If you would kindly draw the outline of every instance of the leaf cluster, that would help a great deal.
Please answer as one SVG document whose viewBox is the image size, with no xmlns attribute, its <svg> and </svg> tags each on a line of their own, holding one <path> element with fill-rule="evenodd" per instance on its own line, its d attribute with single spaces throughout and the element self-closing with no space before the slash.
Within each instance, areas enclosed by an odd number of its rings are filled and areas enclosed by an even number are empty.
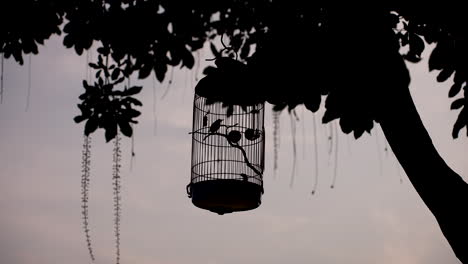
<svg viewBox="0 0 468 264">
<path fill-rule="evenodd" d="M 126 70 L 118 67 L 114 64 L 110 66 L 106 66 L 102 55 L 99 55 L 97 63 L 90 63 L 90 67 L 97 69 L 97 81 L 89 85 L 87 81 L 83 81 L 83 85 L 85 92 L 78 97 L 82 101 L 78 106 L 82 114 L 75 117 L 74 120 L 77 124 L 86 120 L 84 135 L 89 135 L 99 128 L 105 129 L 105 137 L 107 142 L 116 136 L 118 129 L 126 136 L 131 137 L 133 132 L 131 124 L 137 124 L 136 118 L 142 113 L 134 109 L 137 106 L 142 106 L 141 102 L 132 96 L 137 94 L 142 90 L 142 86 L 133 86 L 129 87 L 125 85 L 123 90 L 119 90 L 114 88 L 125 80 Z"/>
<path fill-rule="evenodd" d="M 438 82 L 444 82 L 450 80 L 454 81 L 448 93 L 449 98 L 453 98 L 459 95 L 462 90 L 464 91 L 459 98 L 454 99 L 450 108 L 453 110 L 461 109 L 453 128 L 452 134 L 453 138 L 457 138 L 461 129 L 467 127 L 466 133 L 468 137 L 468 89 L 467 85 L 468 79 L 468 31 L 462 17 L 466 16 L 465 9 L 454 6 L 445 5 L 447 6 L 436 6 L 429 8 L 423 12 L 408 7 L 399 9 L 401 16 L 407 20 L 406 29 L 409 33 L 423 37 L 427 43 L 436 45 L 429 58 L 428 66 L 430 71 L 438 70 L 439 72 L 436 78 Z M 416 43 L 411 43 L 411 37 L 408 44 L 417 47 L 423 45 Z M 417 42 L 423 43 L 418 40 Z"/>
</svg>

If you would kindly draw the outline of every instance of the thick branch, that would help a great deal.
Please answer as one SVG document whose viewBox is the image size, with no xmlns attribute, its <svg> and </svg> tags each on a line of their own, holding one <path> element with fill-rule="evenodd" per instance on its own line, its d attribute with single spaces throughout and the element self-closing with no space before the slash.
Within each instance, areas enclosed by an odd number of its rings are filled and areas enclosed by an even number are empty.
<svg viewBox="0 0 468 264">
<path fill-rule="evenodd" d="M 442 231 L 458 258 L 464 263 L 468 263 L 468 184 L 455 172 L 450 168 L 440 156 L 434 146 L 431 139 L 424 126 L 413 102 L 408 88 L 398 92 L 397 103 L 397 105 L 387 105 L 387 109 L 382 112 L 381 126 L 392 149 L 416 190 L 424 202 L 435 217 Z"/>
</svg>

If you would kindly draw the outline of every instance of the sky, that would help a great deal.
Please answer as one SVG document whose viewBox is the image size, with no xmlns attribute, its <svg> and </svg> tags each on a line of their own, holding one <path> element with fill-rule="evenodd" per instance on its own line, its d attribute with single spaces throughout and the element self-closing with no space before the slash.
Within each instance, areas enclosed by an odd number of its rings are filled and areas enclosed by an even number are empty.
<svg viewBox="0 0 468 264">
<path fill-rule="evenodd" d="M 418 196 L 390 149 L 385 151 L 386 143 L 381 129 L 377 127 L 357 141 L 341 132 L 329 142 L 328 135 L 336 127 L 319 124 L 323 114 L 323 108 L 315 115 L 318 144 L 314 145 L 314 115 L 300 107 L 296 110 L 300 121 L 296 123 L 297 167 L 294 183 L 291 188 L 293 139 L 290 116 L 286 112 L 281 114 L 278 171 L 273 170 L 273 138 L 271 106 L 266 105 L 266 167 L 264 175 L 265 193 L 260 207 L 251 211 L 220 216 L 193 206 L 184 189 L 190 180 L 191 130 L 193 88 L 196 83 L 195 76 L 202 77 L 201 68 L 192 70 L 175 70 L 169 90 L 167 80 L 161 84 L 150 78 L 143 80 L 132 79 L 132 83 L 145 86 L 138 98 L 145 104 L 135 130 L 134 147 L 136 156 L 131 160 L 131 139 L 123 138 L 121 253 L 121 263 L 159 264 L 304 263 L 383 263 L 418 264 L 459 263 L 441 232 L 434 218 Z M 86 56 L 78 56 L 71 50 L 64 48 L 59 37 L 52 37 L 31 60 L 30 73 L 28 68 L 29 57 L 25 57 L 25 65 L 21 67 L 10 59 L 5 61 L 4 76 L 4 96 L 0 111 L 0 262 L 9 264 L 90 263 L 82 226 L 81 205 L 81 158 L 83 139 L 83 124 L 75 124 L 72 118 L 78 114 L 78 95 L 83 92 L 82 80 L 87 77 Z M 427 50 L 422 63 L 409 66 L 412 74 L 411 92 L 421 116 L 440 154 L 453 169 L 468 181 L 467 138 L 451 139 L 451 130 L 458 113 L 449 110 L 451 101 L 447 96 L 449 84 L 435 83 L 436 73 L 427 71 Z M 90 231 L 96 263 L 115 263 L 115 253 L 113 225 L 112 162 L 112 144 L 106 144 L 101 130 L 92 135 L 91 180 L 89 210 Z M 211 57 L 208 51 L 197 53 L 200 61 Z M 318 153 L 318 175 L 315 175 L 315 146 Z M 318 181 L 316 195 L 310 195 L 317 176 Z M 330 188 L 336 168 L 335 188 Z M 335 155 L 335 142 L 339 146 Z"/>
</svg>

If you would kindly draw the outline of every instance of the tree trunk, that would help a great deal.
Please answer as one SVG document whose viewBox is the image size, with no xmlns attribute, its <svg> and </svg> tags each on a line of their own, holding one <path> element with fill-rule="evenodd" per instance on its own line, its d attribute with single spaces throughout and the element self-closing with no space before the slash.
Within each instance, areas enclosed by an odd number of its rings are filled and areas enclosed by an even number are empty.
<svg viewBox="0 0 468 264">
<path fill-rule="evenodd" d="M 415 189 L 434 216 L 455 254 L 462 263 L 468 264 L 468 184 L 446 164 L 433 145 L 432 141 L 421 120 L 408 89 L 399 92 L 398 97 L 394 97 L 393 105 L 387 104 L 387 109 L 381 113 L 380 125 L 397 159 L 402 166 Z"/>
</svg>

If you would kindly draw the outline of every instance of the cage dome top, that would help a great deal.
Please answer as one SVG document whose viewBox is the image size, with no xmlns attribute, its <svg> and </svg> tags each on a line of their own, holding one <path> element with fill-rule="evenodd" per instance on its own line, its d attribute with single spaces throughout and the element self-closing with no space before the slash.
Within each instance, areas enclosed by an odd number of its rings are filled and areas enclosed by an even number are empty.
<svg viewBox="0 0 468 264">
<path fill-rule="evenodd" d="M 221 102 L 228 105 L 238 105 L 242 106 L 253 105 L 264 102 L 264 100 L 261 95 L 262 93 L 254 75 L 247 65 L 231 58 L 224 57 L 216 59 L 215 63 L 217 67 L 209 66 L 204 70 L 205 76 L 198 82 L 195 88 L 195 93 L 200 96 L 207 98 L 207 105 L 216 102 Z"/>
</svg>

